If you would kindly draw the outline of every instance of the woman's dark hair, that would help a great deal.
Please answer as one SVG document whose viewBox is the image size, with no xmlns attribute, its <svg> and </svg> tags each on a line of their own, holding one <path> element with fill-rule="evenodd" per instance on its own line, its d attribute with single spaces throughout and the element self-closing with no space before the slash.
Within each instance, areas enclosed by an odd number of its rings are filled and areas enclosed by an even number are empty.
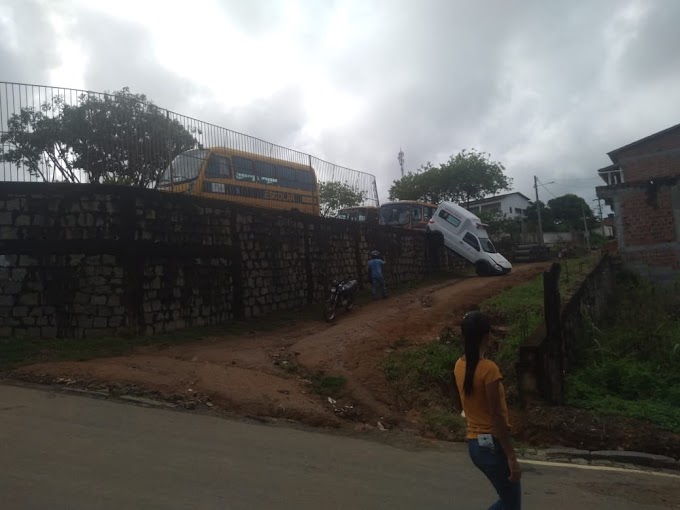
<svg viewBox="0 0 680 510">
<path fill-rule="evenodd" d="M 466 362 L 466 370 L 463 388 L 466 395 L 471 395 L 473 391 L 474 374 L 480 359 L 480 348 L 482 341 L 489 333 L 491 329 L 490 319 L 480 311 L 472 311 L 465 315 L 461 327 L 462 334 L 464 341 L 464 347 Z"/>
</svg>

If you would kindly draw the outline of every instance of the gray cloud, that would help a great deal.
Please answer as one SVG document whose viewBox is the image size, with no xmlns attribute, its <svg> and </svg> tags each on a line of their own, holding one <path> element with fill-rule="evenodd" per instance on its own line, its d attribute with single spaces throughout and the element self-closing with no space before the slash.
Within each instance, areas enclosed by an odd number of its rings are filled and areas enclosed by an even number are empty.
<svg viewBox="0 0 680 510">
<path fill-rule="evenodd" d="M 47 14 L 39 0 L 5 0 L 0 6 L 0 62 L 0 76 L 2 80 L 18 82 L 39 83 L 47 81 L 50 70 L 59 65 L 60 61 L 54 46 L 55 32 L 49 21 Z"/>
<path fill-rule="evenodd" d="M 338 0 L 333 2 L 299 2 L 303 20 L 293 37 L 304 50 L 304 65 L 312 74 L 326 77 L 335 88 L 357 99 L 361 112 L 351 123 L 338 126 L 332 118 L 313 138 L 306 135 L 305 83 L 296 82 L 293 66 L 288 85 L 249 105 L 229 108 L 212 96 L 199 73 L 193 77 L 181 77 L 155 61 L 152 36 L 142 24 L 111 19 L 90 9 L 77 12 L 75 36 L 87 53 L 86 87 L 110 91 L 128 85 L 136 92 L 144 92 L 159 105 L 277 143 L 289 144 L 334 162 L 376 174 L 382 196 L 398 173 L 397 153 L 401 145 L 406 154 L 407 169 L 415 169 L 427 161 L 438 163 L 464 148 L 477 147 L 505 164 L 518 192 L 532 193 L 533 176 L 556 183 L 540 190 L 542 198 L 574 191 L 590 200 L 595 197 L 596 169 L 607 164 L 606 152 L 680 121 L 680 70 L 675 53 L 680 45 L 680 33 L 673 24 L 680 18 L 680 3 L 672 0 L 650 2 L 609 0 L 561 2 L 492 0 L 481 2 L 434 0 L 420 2 L 379 0 L 368 2 Z M 27 56 L 20 60 L 0 42 L 0 64 L 7 62 L 18 80 L 41 81 L 55 56 L 49 54 L 50 27 L 37 3 L 13 2 L 24 14 L 13 17 L 12 24 L 20 25 Z M 257 38 L 277 29 L 285 14 L 281 2 L 247 2 L 223 0 L 218 3 L 231 22 Z M 345 11 L 349 33 L 329 47 L 323 44 L 335 20 Z"/>
</svg>

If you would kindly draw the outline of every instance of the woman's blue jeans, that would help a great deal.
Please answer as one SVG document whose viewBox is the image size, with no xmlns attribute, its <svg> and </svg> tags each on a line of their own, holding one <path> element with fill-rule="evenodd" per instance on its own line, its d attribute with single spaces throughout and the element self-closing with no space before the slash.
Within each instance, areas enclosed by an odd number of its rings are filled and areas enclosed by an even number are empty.
<svg viewBox="0 0 680 510">
<path fill-rule="evenodd" d="M 494 487 L 500 499 L 489 508 L 489 510 L 521 510 L 521 487 L 519 482 L 509 482 L 510 471 L 507 458 L 498 442 L 494 437 L 494 448 L 488 448 L 480 447 L 477 439 L 468 439 L 468 445 L 470 457 L 477 468 L 484 473 Z"/>
</svg>

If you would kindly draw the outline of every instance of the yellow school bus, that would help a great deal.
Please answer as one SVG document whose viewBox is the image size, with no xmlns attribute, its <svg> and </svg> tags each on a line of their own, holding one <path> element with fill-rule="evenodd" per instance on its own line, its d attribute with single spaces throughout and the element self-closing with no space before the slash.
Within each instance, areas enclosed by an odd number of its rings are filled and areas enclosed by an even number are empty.
<svg viewBox="0 0 680 510">
<path fill-rule="evenodd" d="M 206 148 L 186 151 L 175 158 L 162 175 L 158 187 L 161 191 L 189 194 L 257 207 L 284 210 L 293 210 L 316 215 L 320 214 L 318 186 L 315 173 L 311 165 L 303 165 L 240 151 L 223 148 Z"/>
<path fill-rule="evenodd" d="M 429 203 L 417 201 L 404 200 L 402 201 L 389 202 L 380 205 L 380 225 L 396 226 L 408 229 L 420 229 L 424 230 L 437 209 L 436 205 Z"/>
<path fill-rule="evenodd" d="M 358 207 L 353 207 L 341 209 L 337 212 L 336 218 L 350 221 L 365 222 L 371 224 L 379 224 L 379 212 L 377 207 L 363 206 L 356 206 Z"/>
</svg>

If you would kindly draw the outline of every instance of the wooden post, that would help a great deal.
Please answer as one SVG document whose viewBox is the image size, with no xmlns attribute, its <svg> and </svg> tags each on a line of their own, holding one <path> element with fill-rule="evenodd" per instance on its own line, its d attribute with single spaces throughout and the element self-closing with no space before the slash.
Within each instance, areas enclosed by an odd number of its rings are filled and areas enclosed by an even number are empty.
<svg viewBox="0 0 680 510">
<path fill-rule="evenodd" d="M 541 384 L 544 397 L 553 404 L 562 405 L 564 401 L 564 349 L 561 324 L 561 299 L 559 287 L 561 268 L 559 263 L 553 263 L 549 271 L 544 273 L 544 311 L 546 330 L 546 336 L 543 349 L 543 356 Z"/>
</svg>

